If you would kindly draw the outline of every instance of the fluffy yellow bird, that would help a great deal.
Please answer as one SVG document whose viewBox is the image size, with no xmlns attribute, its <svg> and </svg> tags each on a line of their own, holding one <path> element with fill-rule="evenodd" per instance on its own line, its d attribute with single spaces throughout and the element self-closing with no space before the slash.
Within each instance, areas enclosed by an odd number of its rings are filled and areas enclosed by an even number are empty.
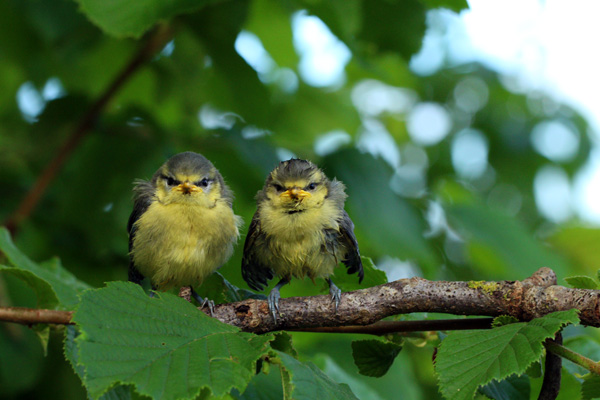
<svg viewBox="0 0 600 400">
<path fill-rule="evenodd" d="M 230 258 L 239 235 L 240 218 L 232 210 L 232 193 L 213 164 L 202 155 L 192 152 L 186 152 L 175 155 L 165 162 L 149 181 L 136 180 L 134 190 L 134 207 L 128 222 L 130 259 L 129 280 L 140 284 L 145 276 L 150 279 L 153 289 L 163 291 L 174 287 L 191 286 L 193 296 L 203 305 L 208 304 L 212 312 L 213 302 L 199 297 L 192 287 L 199 285 Z"/>
<path fill-rule="evenodd" d="M 268 176 L 263 188 L 257 195 L 257 210 L 253 217 L 245 243 L 242 264 L 242 274 L 244 279 L 253 290 L 262 290 L 273 277 L 278 276 L 280 280 L 268 296 L 268 304 L 274 320 L 279 309 L 280 288 L 291 281 L 291 277 L 302 278 L 306 276 L 312 279 L 323 277 L 328 282 L 330 294 L 337 310 L 342 291 L 328 278 L 341 260 L 348 268 L 348 273 L 358 273 L 359 283 L 363 280 L 364 273 L 357 242 L 353 231 L 354 225 L 344 209 L 345 195 L 343 183 L 334 179 L 330 181 L 314 163 L 299 159 L 292 159 L 280 163 Z"/>
</svg>

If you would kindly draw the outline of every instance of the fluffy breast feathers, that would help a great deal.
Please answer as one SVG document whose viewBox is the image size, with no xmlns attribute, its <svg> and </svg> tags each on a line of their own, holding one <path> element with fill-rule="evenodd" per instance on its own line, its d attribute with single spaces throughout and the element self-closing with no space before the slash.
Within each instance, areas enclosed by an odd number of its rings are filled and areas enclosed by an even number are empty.
<svg viewBox="0 0 600 400">
<path fill-rule="evenodd" d="M 221 266 L 232 254 L 234 245 L 239 235 L 238 229 L 241 224 L 241 218 L 235 215 L 230 205 L 225 201 L 216 201 L 211 208 L 199 207 L 195 204 L 177 203 L 164 204 L 155 200 L 135 223 L 136 234 L 132 244 L 133 262 L 141 274 L 150 278 L 159 291 L 178 286 L 201 284 L 203 280 Z"/>
<path fill-rule="evenodd" d="M 326 277 L 332 274 L 335 267 L 344 257 L 346 249 L 330 238 L 329 232 L 339 232 L 339 222 L 342 216 L 340 208 L 333 202 L 326 199 L 321 207 L 308 209 L 301 212 L 291 214 L 284 212 L 280 209 L 271 207 L 265 202 L 259 208 L 260 218 L 264 244 L 256 247 L 257 257 L 262 264 L 270 266 L 275 275 L 302 278 L 307 275 L 312 279 L 319 277 Z"/>
</svg>

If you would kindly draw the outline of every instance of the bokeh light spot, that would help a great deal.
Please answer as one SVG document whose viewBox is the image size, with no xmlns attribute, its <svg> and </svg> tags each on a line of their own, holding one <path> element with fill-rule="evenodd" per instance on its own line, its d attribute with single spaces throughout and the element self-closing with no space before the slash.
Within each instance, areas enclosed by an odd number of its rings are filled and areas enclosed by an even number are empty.
<svg viewBox="0 0 600 400">
<path fill-rule="evenodd" d="M 486 170 L 488 163 L 488 143 L 486 138 L 480 131 L 473 129 L 464 129 L 455 135 L 452 142 L 451 151 L 451 157 L 454 168 L 460 177 L 471 179 L 479 178 Z"/>
<path fill-rule="evenodd" d="M 549 220 L 558 223 L 563 222 L 572 216 L 571 187 L 569 178 L 565 171 L 558 167 L 554 166 L 545 166 L 538 171 L 534 179 L 534 194 L 536 203 L 541 214 Z"/>
<path fill-rule="evenodd" d="M 434 145 L 438 143 L 446 137 L 450 131 L 452 124 L 449 114 L 445 108 L 436 103 L 426 102 L 417 104 L 408 115 L 407 127 L 409 134 L 414 142 L 426 146 Z"/>
<path fill-rule="evenodd" d="M 532 131 L 531 140 L 535 150 L 552 161 L 562 162 L 571 160 L 577 153 L 579 146 L 579 134 L 574 127 L 569 126 L 559 121 L 545 121 L 536 125 Z"/>
</svg>

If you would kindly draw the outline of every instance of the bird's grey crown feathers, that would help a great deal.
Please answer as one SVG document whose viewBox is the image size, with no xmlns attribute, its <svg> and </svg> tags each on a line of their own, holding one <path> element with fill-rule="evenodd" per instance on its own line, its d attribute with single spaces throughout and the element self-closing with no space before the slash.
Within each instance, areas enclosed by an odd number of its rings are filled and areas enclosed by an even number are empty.
<svg viewBox="0 0 600 400">
<path fill-rule="evenodd" d="M 156 183 L 160 177 L 174 171 L 181 173 L 190 175 L 194 174 L 204 176 L 214 175 L 213 178 L 219 183 L 221 190 L 221 198 L 231 206 L 233 202 L 234 196 L 232 191 L 224 181 L 223 177 L 209 160 L 202 155 L 191 151 L 181 153 L 177 154 L 168 159 L 155 173 L 150 181 L 140 180 L 134 181 L 134 201 L 147 197 L 150 198 L 155 194 Z"/>
<path fill-rule="evenodd" d="M 335 179 L 330 181 L 318 166 L 309 161 L 301 159 L 290 159 L 279 163 L 277 167 L 268 175 L 262 190 L 257 193 L 256 198 L 257 204 L 266 199 L 266 192 L 269 186 L 276 181 L 282 182 L 288 180 L 292 180 L 307 179 L 316 172 L 321 171 L 322 179 L 321 183 L 325 185 L 328 191 L 327 198 L 334 202 L 342 209 L 347 196 L 345 192 L 345 185 L 341 182 Z"/>
<path fill-rule="evenodd" d="M 271 183 L 275 179 L 282 181 L 285 180 L 306 178 L 319 170 L 319 169 L 316 165 L 309 161 L 300 159 L 292 159 L 280 162 L 278 166 L 274 169 L 267 179 L 266 183 Z"/>
<path fill-rule="evenodd" d="M 168 159 L 158 171 L 153 179 L 158 177 L 164 171 L 178 171 L 179 173 L 204 175 L 209 173 L 215 169 L 214 165 L 206 158 L 202 155 L 194 152 L 189 151 L 177 154 Z"/>
</svg>

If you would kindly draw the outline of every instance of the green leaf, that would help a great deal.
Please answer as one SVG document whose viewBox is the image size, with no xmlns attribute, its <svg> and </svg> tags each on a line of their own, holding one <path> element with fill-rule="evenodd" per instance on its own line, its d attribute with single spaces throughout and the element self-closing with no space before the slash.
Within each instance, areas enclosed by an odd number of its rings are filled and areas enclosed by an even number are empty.
<svg viewBox="0 0 600 400">
<path fill-rule="evenodd" d="M 582 275 L 578 276 L 572 276 L 564 278 L 564 279 L 571 287 L 579 289 L 589 289 L 596 290 L 599 288 L 599 284 L 595 280 L 587 276 Z"/>
<path fill-rule="evenodd" d="M 532 378 L 539 378 L 543 375 L 541 359 L 540 361 L 532 363 L 527 369 L 526 371 L 526 375 Z"/>
<path fill-rule="evenodd" d="M 502 315 L 495 318 L 494 319 L 492 323 L 492 327 L 494 328 L 514 323 L 518 323 L 519 321 L 518 319 L 512 316 L 506 315 Z"/>
<path fill-rule="evenodd" d="M 436 0 L 421 0 L 421 2 L 431 9 L 436 8 L 446 8 L 456 12 L 460 12 L 464 9 L 468 9 L 469 8 L 468 4 L 466 0 L 442 0 L 444 1 Z"/>
<path fill-rule="evenodd" d="M 539 359 L 543 352 L 543 340 L 552 337 L 563 326 L 570 323 L 577 323 L 579 319 L 575 310 L 568 310 L 549 314 L 526 323 L 518 323 L 506 325 L 489 330 L 454 332 L 448 335 L 441 343 L 436 360 L 436 371 L 439 377 L 439 387 L 444 397 L 460 400 L 473 398 L 474 393 L 479 386 L 487 384 L 492 380 L 501 380 L 512 374 L 522 374 L 530 364 Z"/>
<path fill-rule="evenodd" d="M 362 376 L 354 371 L 348 371 L 337 363 L 345 361 L 340 360 L 336 361 L 330 354 L 324 353 L 319 353 L 314 355 L 311 359 L 319 369 L 323 371 L 328 377 L 337 382 L 348 384 L 354 395 L 360 399 L 379 400 L 383 400 L 391 396 L 382 394 L 380 390 L 376 390 L 371 384 L 370 379 L 366 379 Z M 393 379 L 394 387 L 398 387 L 396 383 L 403 387 L 403 394 L 405 398 L 414 398 L 413 393 L 413 388 L 410 388 L 405 384 L 407 380 L 411 381 L 412 377 L 409 373 L 402 376 L 402 382 L 398 382 L 395 378 Z"/>
<path fill-rule="evenodd" d="M 249 383 L 245 391 L 241 394 L 235 390 L 232 391 L 232 398 L 239 400 L 280 400 L 283 398 L 282 377 L 281 378 L 280 368 L 272 368 L 271 372 L 268 375 L 264 373 L 259 373 L 254 376 Z"/>
<path fill-rule="evenodd" d="M 1 393 L 0 397 L 9 399 L 12 398 L 22 398 L 24 393 L 31 389 L 43 379 L 44 362 L 48 362 L 38 344 L 38 340 L 31 330 L 25 326 L 14 324 L 0 323 L 0 383 Z"/>
<path fill-rule="evenodd" d="M 578 335 L 564 335 L 567 336 L 564 340 L 564 346 L 573 351 L 593 360 L 600 360 L 600 344 L 599 340 L 595 334 L 590 334 L 587 329 L 579 328 L 580 334 Z M 564 368 L 574 375 L 582 375 L 587 374 L 588 370 L 577 364 L 570 362 L 563 363 L 563 368 Z"/>
<path fill-rule="evenodd" d="M 291 335 L 286 332 L 278 332 L 274 334 L 274 340 L 270 344 L 273 349 L 290 355 L 295 358 L 298 358 L 298 353 L 294 347 L 292 341 Z"/>
<path fill-rule="evenodd" d="M 72 325 L 66 327 L 66 333 L 64 343 L 64 353 L 65 357 L 69 362 L 77 375 L 83 381 L 85 373 L 85 369 L 82 365 L 78 363 L 79 351 L 79 346 L 75 340 L 79 335 L 77 328 Z M 101 396 L 98 400 L 127 400 L 131 399 L 131 392 L 129 388 L 125 386 L 120 385 L 112 388 Z"/>
<path fill-rule="evenodd" d="M 591 275 L 597 272 L 600 265 L 600 254 L 596 251 L 595 246 L 600 240 L 600 229 L 573 226 L 563 228 L 556 231 L 548 240 L 551 245 L 571 260 L 574 268 L 564 275 L 569 275 L 574 273 Z"/>
<path fill-rule="evenodd" d="M 341 263 L 334 271 L 334 275 L 330 277 L 336 285 L 344 291 L 350 291 L 362 289 L 388 283 L 388 280 L 385 272 L 377 268 L 374 264 L 371 258 L 367 257 L 361 256 L 362 264 L 363 262 L 364 277 L 363 281 L 359 284 L 357 274 L 347 274 L 347 268 Z"/>
<path fill-rule="evenodd" d="M 208 0 L 178 0 L 172 1 L 148 0 L 77 0 L 81 6 L 81 10 L 86 14 L 91 21 L 107 33 L 117 37 L 139 37 L 158 22 L 167 20 L 177 15 L 194 11 L 206 5 L 215 2 Z"/>
<path fill-rule="evenodd" d="M 362 28 L 358 35 L 360 39 L 367 41 L 381 51 L 392 51 L 398 53 L 407 60 L 420 49 L 426 26 L 426 9 L 422 3 L 416 0 L 387 1 L 382 0 L 363 1 L 362 15 L 363 17 Z"/>
<path fill-rule="evenodd" d="M 583 376 L 582 391 L 582 399 L 584 400 L 600 398 L 600 376 L 596 374 L 590 373 Z"/>
<path fill-rule="evenodd" d="M 568 265 L 565 260 L 534 239 L 532 235 L 521 223 L 498 210 L 490 207 L 474 199 L 469 203 L 461 201 L 462 204 L 453 203 L 451 198 L 449 203 L 443 205 L 452 227 L 459 231 L 467 241 L 472 265 L 483 273 L 494 276 L 505 276 L 507 273 L 518 279 L 528 276 L 535 270 L 536 266 L 545 265 L 550 267 L 558 274 L 565 274 L 568 269 Z"/>
<path fill-rule="evenodd" d="M 205 70 L 209 77 L 204 84 L 203 92 L 210 94 L 209 100 L 211 105 L 221 110 L 238 114 L 246 123 L 268 128 L 273 122 L 268 88 L 260 81 L 257 74 L 235 50 L 235 42 L 247 18 L 250 2 L 244 0 L 221 1 L 210 5 L 198 13 L 191 14 L 182 19 L 190 30 L 202 43 L 210 58 L 213 65 L 209 70 Z"/>
<path fill-rule="evenodd" d="M 298 400 L 329 399 L 335 399 L 339 400 L 350 399 L 357 399 L 350 389 L 347 384 L 339 384 L 333 381 L 311 362 L 303 363 L 297 360 L 291 356 L 282 352 L 276 351 L 282 362 L 283 367 L 282 374 L 284 382 L 284 398 Z"/>
<path fill-rule="evenodd" d="M 512 375 L 507 378 L 499 382 L 495 380 L 480 388 L 479 391 L 491 399 L 498 400 L 529 400 L 531 388 L 530 387 L 530 381 L 528 377 L 524 375 L 518 376 Z"/>
<path fill-rule="evenodd" d="M 6 256 L 9 261 L 16 269 L 9 272 L 24 281 L 31 287 L 32 287 L 38 296 L 38 304 L 47 308 L 63 308 L 72 309 L 78 302 L 78 294 L 84 290 L 89 288 L 89 285 L 79 280 L 67 270 L 63 268 L 58 259 L 54 258 L 39 264 L 34 262 L 17 249 L 11 239 L 10 234 L 3 226 L 0 230 L 0 249 Z M 0 269 L 6 273 L 10 268 L 3 266 Z"/>
<path fill-rule="evenodd" d="M 198 294 L 202 297 L 207 297 L 211 300 L 215 301 L 216 304 L 234 302 L 250 298 L 257 298 L 266 299 L 266 297 L 262 295 L 258 295 L 255 293 L 248 290 L 239 288 L 229 282 L 220 273 L 215 272 L 206 279 L 199 288 L 196 289 Z"/>
<path fill-rule="evenodd" d="M 337 152 L 326 157 L 323 164 L 326 174 L 331 178 L 336 177 L 346 185 L 348 196 L 346 210 L 355 224 L 358 243 L 362 252 L 374 256 L 387 255 L 405 260 L 415 260 L 426 274 L 434 275 L 437 264 L 435 253 L 423 236 L 426 229 L 426 224 L 420 211 L 405 199 L 392 192 L 389 188 L 389 182 L 392 176 L 392 169 L 381 160 L 353 149 L 348 149 Z M 369 231 L 368 235 L 360 234 Z"/>
<path fill-rule="evenodd" d="M 392 342 L 386 342 L 379 340 L 361 340 L 352 342 L 353 357 L 355 364 L 358 368 L 360 374 L 373 377 L 380 377 L 386 374 L 389 369 L 392 365 L 397 355 L 401 352 L 402 346 Z"/>
<path fill-rule="evenodd" d="M 246 22 L 245 28 L 258 36 L 266 50 L 279 67 L 295 68 L 299 61 L 299 57 L 293 46 L 293 34 L 290 22 L 290 14 L 285 4 L 266 0 L 256 0 L 251 2 L 249 16 Z"/>
<path fill-rule="evenodd" d="M 158 399 L 192 398 L 200 393 L 203 388 L 207 388 L 216 396 L 223 396 L 233 388 L 243 391 L 255 372 L 257 359 L 266 354 L 267 344 L 272 338 L 271 334 L 258 336 L 241 332 L 236 328 L 209 317 L 181 298 L 167 293 L 151 298 L 137 285 L 126 282 L 111 282 L 104 288 L 85 292 L 73 318 L 81 330 L 81 335 L 75 340 L 79 348 L 79 363 L 85 367 L 84 384 L 92 397 L 98 397 L 116 383 L 133 384 L 139 393 Z"/>
<path fill-rule="evenodd" d="M 18 268 L 0 265 L 0 272 L 12 275 L 26 283 L 35 293 L 37 297 L 37 308 L 54 309 L 59 303 L 58 297 L 50 284 L 46 281 L 34 273 L 30 271 Z"/>
</svg>

